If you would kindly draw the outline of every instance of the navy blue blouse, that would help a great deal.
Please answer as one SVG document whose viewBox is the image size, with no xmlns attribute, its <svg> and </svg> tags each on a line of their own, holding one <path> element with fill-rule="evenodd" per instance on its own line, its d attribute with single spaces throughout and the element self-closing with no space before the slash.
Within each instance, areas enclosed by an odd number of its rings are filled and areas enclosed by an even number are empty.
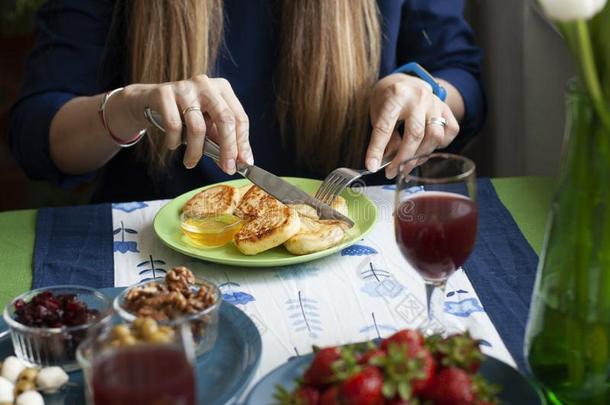
<svg viewBox="0 0 610 405">
<path fill-rule="evenodd" d="M 113 0 L 51 0 L 46 2 L 37 15 L 37 44 L 26 65 L 25 78 L 19 99 L 11 111 L 9 134 L 14 155 L 25 171 L 31 178 L 46 179 L 68 187 L 99 175 L 94 201 L 122 201 L 170 198 L 194 188 L 229 178 L 205 157 L 195 169 L 187 170 L 182 165 L 182 153 L 177 153 L 167 170 L 151 179 L 145 163 L 135 161 L 133 148 L 122 150 L 99 172 L 83 176 L 69 176 L 61 173 L 51 160 L 49 152 L 49 129 L 52 118 L 64 103 L 77 96 L 95 95 L 125 84 L 126 70 L 124 5 Z M 416 60 L 434 75 L 453 84 L 463 96 L 467 113 L 461 123 L 462 131 L 452 146 L 459 146 L 481 128 L 485 114 L 484 97 L 480 79 L 481 52 L 474 44 L 471 30 L 462 17 L 464 0 L 377 0 L 382 19 L 383 38 L 380 77 L 388 75 L 400 65 Z M 272 80 L 278 45 L 277 9 L 274 2 L 263 0 L 225 0 L 225 49 L 220 53 L 216 75 L 229 81 L 250 119 L 250 139 L 257 164 L 279 175 L 319 177 L 324 173 L 311 173 L 295 166 L 294 160 L 282 147 L 273 113 L 274 99 Z"/>
</svg>

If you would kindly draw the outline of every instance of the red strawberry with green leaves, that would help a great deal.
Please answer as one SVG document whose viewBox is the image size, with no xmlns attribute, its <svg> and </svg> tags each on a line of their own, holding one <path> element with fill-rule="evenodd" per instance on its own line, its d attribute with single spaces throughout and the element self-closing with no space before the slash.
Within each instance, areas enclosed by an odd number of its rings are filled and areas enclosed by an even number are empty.
<svg viewBox="0 0 610 405">
<path fill-rule="evenodd" d="M 448 367 L 440 370 L 434 377 L 430 385 L 422 395 L 425 399 L 433 401 L 437 405 L 469 405 L 474 404 L 475 396 L 470 375 L 464 370 L 454 367 Z"/>
<path fill-rule="evenodd" d="M 387 346 L 387 354 L 383 357 L 377 357 L 371 360 L 371 364 L 379 367 L 383 371 L 385 378 L 383 390 L 383 394 L 385 398 L 390 400 L 399 399 L 406 401 L 411 400 L 427 389 L 433 379 L 436 368 L 435 360 L 431 353 L 424 347 L 420 347 L 413 350 L 409 350 L 409 346 L 404 343 L 392 343 Z"/>
<path fill-rule="evenodd" d="M 475 395 L 475 405 L 494 405 L 499 403 L 498 396 L 497 396 L 501 389 L 499 385 L 490 383 L 481 376 L 477 374 L 471 377 L 472 381 L 473 390 Z"/>
<path fill-rule="evenodd" d="M 319 405 L 342 405 L 339 401 L 339 386 L 332 386 L 323 391 L 319 401 Z"/>
<path fill-rule="evenodd" d="M 320 393 L 316 388 L 309 386 L 298 386 L 292 393 L 283 387 L 278 385 L 275 392 L 274 397 L 276 405 L 319 405 Z"/>
<path fill-rule="evenodd" d="M 405 400 L 398 398 L 394 399 L 385 401 L 385 405 L 410 405 L 414 403 L 408 400 Z M 415 402 L 415 404 L 418 404 L 418 402 Z"/>
<path fill-rule="evenodd" d="M 339 397 L 340 403 L 354 405 L 381 405 L 383 401 L 382 389 L 384 384 L 383 375 L 377 367 L 368 365 L 364 367 L 362 370 L 352 375 L 342 382 L 339 387 Z"/>
<path fill-rule="evenodd" d="M 383 357 L 387 354 L 384 350 L 377 348 L 372 348 L 364 353 L 359 359 L 359 364 L 369 364 L 369 362 L 373 359 L 377 357 Z"/>
<path fill-rule="evenodd" d="M 336 347 L 331 347 L 327 348 L 324 348 L 317 351 L 311 364 L 306 371 L 303 377 L 303 384 L 319 388 L 323 387 L 333 381 L 335 377 L 335 373 L 332 365 L 341 358 L 341 350 Z"/>
<path fill-rule="evenodd" d="M 300 405 L 318 405 L 320 397 L 320 392 L 316 388 L 309 386 L 301 386 L 296 390 L 294 394 L 294 398 L 296 399 L 296 403 Z"/>
<path fill-rule="evenodd" d="M 455 367 L 463 369 L 474 375 L 478 371 L 483 360 L 484 356 L 479 347 L 479 342 L 471 337 L 469 333 L 465 332 L 464 334 L 450 336 L 444 339 L 428 339 L 428 344 L 436 355 L 441 365 L 445 367 Z"/>
<path fill-rule="evenodd" d="M 435 374 L 436 368 L 436 362 L 434 357 L 429 350 L 425 348 L 421 348 L 412 356 L 419 364 L 419 371 L 414 374 L 411 380 L 412 395 L 416 397 L 422 394 L 431 384 Z"/>
<path fill-rule="evenodd" d="M 380 348 L 387 351 L 389 345 L 393 343 L 396 344 L 406 344 L 409 348 L 410 352 L 412 349 L 413 351 L 424 346 L 424 338 L 420 331 L 414 330 L 405 329 L 397 332 L 382 341 L 380 345 Z"/>
</svg>

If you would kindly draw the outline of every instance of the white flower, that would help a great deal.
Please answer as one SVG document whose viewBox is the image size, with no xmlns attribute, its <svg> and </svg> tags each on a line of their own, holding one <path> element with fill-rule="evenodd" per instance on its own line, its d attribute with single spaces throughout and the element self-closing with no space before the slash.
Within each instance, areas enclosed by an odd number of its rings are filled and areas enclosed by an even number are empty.
<svg viewBox="0 0 610 405">
<path fill-rule="evenodd" d="M 591 18 L 603 9 L 607 2 L 607 0 L 540 0 L 541 5 L 547 16 L 554 20 L 561 21 L 571 21 L 581 19 L 587 20 Z"/>
</svg>

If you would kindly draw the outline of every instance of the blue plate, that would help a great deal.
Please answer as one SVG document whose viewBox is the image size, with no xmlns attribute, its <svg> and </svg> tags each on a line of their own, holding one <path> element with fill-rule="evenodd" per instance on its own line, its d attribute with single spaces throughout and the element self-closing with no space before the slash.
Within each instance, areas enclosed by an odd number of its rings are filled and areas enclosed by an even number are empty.
<svg viewBox="0 0 610 405">
<path fill-rule="evenodd" d="M 546 403 L 541 392 L 516 370 L 508 365 L 492 357 L 487 356 L 481 366 L 480 373 L 491 383 L 498 384 L 505 388 L 499 395 L 502 404 L 517 404 L 542 405 Z M 244 405 L 262 405 L 274 403 L 273 397 L 276 385 L 281 385 L 290 390 L 295 389 L 295 379 L 301 377 L 313 358 L 313 354 L 302 356 L 294 357 L 265 376 L 250 392 Z"/>
<path fill-rule="evenodd" d="M 218 336 L 214 348 L 209 352 L 197 358 L 197 379 L 198 403 L 212 405 L 229 403 L 237 400 L 252 378 L 260 360 L 262 347 L 260 334 L 252 321 L 243 312 L 233 305 L 223 302 L 220 308 Z M 45 397 L 45 404 L 85 404 L 82 371 L 70 372 L 70 384 L 55 395 Z M 10 339 L 0 339 L 0 360 L 13 354 L 13 347 Z M 124 288 L 109 288 L 99 290 L 113 298 L 121 292 Z M 0 333 L 6 329 L 6 325 L 0 317 Z"/>
</svg>

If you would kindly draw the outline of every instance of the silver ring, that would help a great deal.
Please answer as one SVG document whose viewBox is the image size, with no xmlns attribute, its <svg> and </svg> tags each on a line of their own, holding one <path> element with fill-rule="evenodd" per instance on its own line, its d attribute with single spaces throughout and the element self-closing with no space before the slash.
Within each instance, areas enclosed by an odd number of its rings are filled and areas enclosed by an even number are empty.
<svg viewBox="0 0 610 405">
<path fill-rule="evenodd" d="M 196 111 L 200 112 L 202 111 L 200 106 L 195 105 L 185 108 L 182 112 L 182 114 L 183 116 L 190 112 Z"/>
<path fill-rule="evenodd" d="M 444 128 L 447 124 L 447 120 L 445 118 L 441 117 L 432 117 L 427 121 L 427 125 L 438 125 Z"/>
</svg>

